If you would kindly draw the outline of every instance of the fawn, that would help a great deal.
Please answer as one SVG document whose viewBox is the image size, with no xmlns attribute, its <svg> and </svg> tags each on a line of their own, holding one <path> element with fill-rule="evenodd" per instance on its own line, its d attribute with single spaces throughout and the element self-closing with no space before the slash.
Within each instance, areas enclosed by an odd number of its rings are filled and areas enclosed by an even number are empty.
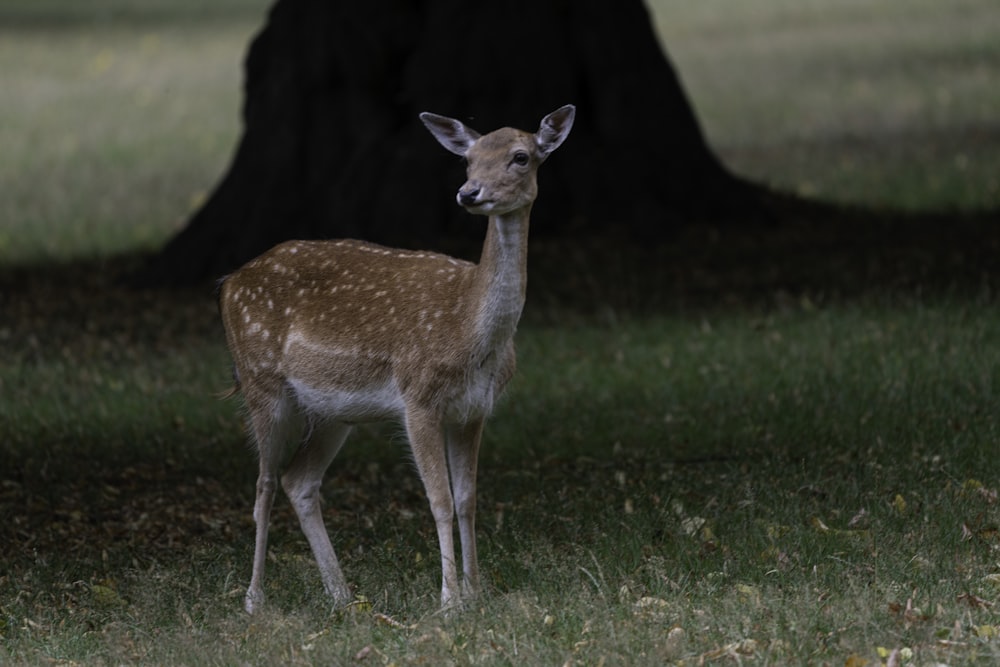
<svg viewBox="0 0 1000 667">
<path fill-rule="evenodd" d="M 482 136 L 457 120 L 425 112 L 419 117 L 438 142 L 467 161 L 467 180 L 457 193 L 457 202 L 471 213 L 490 216 L 480 262 L 475 264 L 436 253 L 393 249 L 357 240 L 283 242 L 223 279 L 219 305 L 235 369 L 236 389 L 242 392 L 260 459 L 255 504 L 256 541 L 251 581 L 244 601 L 247 612 L 254 613 L 264 602 L 263 580 L 269 521 L 278 475 L 312 549 L 326 592 L 340 606 L 352 598 L 324 524 L 320 508 L 320 489 L 325 472 L 356 422 L 393 419 L 403 423 L 437 528 L 442 568 L 441 606 L 448 607 L 477 592 L 479 585 L 475 530 L 477 457 L 484 421 L 515 369 L 513 338 L 525 300 L 527 241 L 530 211 L 537 194 L 536 169 L 569 135 L 576 109 L 569 104 L 546 116 L 535 134 L 505 127 Z M 457 514 L 464 576 L 459 581 L 453 542 L 453 520 Z"/>
</svg>

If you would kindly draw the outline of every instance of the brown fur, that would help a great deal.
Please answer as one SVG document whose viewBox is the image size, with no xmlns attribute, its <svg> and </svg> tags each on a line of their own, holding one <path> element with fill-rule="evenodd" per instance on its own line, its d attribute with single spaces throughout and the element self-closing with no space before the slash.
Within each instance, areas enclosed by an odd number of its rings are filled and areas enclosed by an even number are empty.
<svg viewBox="0 0 1000 667">
<path fill-rule="evenodd" d="M 442 561 L 442 604 L 451 604 L 460 594 L 452 540 L 452 521 L 457 513 L 461 538 L 464 592 L 473 593 L 479 585 L 474 532 L 476 460 L 483 423 L 515 370 L 513 337 L 525 298 L 527 241 L 530 207 L 537 194 L 536 169 L 567 135 L 574 119 L 572 106 L 548 115 L 537 134 L 505 128 L 481 137 L 457 121 L 423 113 L 424 122 L 443 146 L 468 158 L 468 180 L 459 192 L 459 201 L 472 212 L 491 216 L 481 258 L 477 265 L 436 253 L 398 250 L 356 240 L 284 242 L 255 259 L 222 281 L 220 308 L 239 389 L 243 393 L 261 462 L 254 516 L 258 526 L 253 575 L 245 602 L 251 613 L 263 602 L 262 584 L 269 516 L 279 469 L 288 464 L 281 481 L 296 510 L 317 561 L 326 590 L 341 605 L 350 595 L 319 513 L 319 488 L 325 471 L 355 422 L 396 418 L 404 423 L 437 525 Z"/>
</svg>

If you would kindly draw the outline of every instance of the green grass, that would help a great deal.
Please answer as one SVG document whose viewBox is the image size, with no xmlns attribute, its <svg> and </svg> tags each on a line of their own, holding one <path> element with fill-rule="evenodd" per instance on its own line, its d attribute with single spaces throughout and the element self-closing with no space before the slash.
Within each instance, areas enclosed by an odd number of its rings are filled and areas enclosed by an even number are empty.
<svg viewBox="0 0 1000 667">
<path fill-rule="evenodd" d="M 924 0 L 871 3 L 863 0 L 793 2 L 781 0 L 739 3 L 710 0 L 693 4 L 680 0 L 661 0 L 650 3 L 661 34 L 709 139 L 725 162 L 737 172 L 800 194 L 853 204 L 913 210 L 994 208 L 1000 205 L 1000 126 L 997 121 L 1000 104 L 1000 7 L 987 0 L 964 0 L 946 3 Z"/>
<path fill-rule="evenodd" d="M 476 604 L 447 617 L 436 612 L 439 575 L 432 518 L 396 427 L 360 428 L 332 468 L 323 491 L 326 521 L 359 604 L 332 613 L 320 592 L 318 574 L 287 500 L 274 511 L 265 614 L 250 619 L 241 609 L 252 557 L 254 454 L 247 446 L 238 403 L 215 398 L 229 383 L 228 360 L 210 289 L 187 292 L 131 291 L 115 282 L 137 259 L 100 259 L 153 246 L 171 233 L 223 170 L 237 132 L 240 56 L 263 11 L 263 4 L 131 3 L 104 0 L 68 11 L 59 2 L 6 3 L 0 10 L 0 71 L 4 71 L 6 123 L 0 124 L 0 173 L 5 190 L 0 231 L 0 536 L 0 664 L 15 664 L 885 664 L 894 650 L 901 664 L 989 664 L 1000 658 L 1000 462 L 1000 314 L 994 265 L 1000 241 L 995 225 L 969 216 L 907 221 L 832 217 L 823 224 L 744 230 L 694 229 L 661 248 L 625 251 L 597 241 L 567 251 L 550 240 L 534 244 L 528 306 L 518 339 L 519 373 L 487 429 L 480 469 L 479 542 L 487 592 Z M 964 0 L 956 12 L 932 5 L 766 1 L 752 6 L 662 2 L 656 14 L 714 145 L 739 171 L 799 190 L 881 207 L 970 209 L 996 204 L 995 129 L 970 139 L 967 129 L 988 126 L 998 106 L 990 67 L 998 45 L 992 5 Z M 899 92 L 875 103 L 864 94 L 846 94 L 860 78 Z M 841 40 L 854 40 L 842 67 L 829 66 Z M 954 100 L 946 111 L 927 102 L 942 86 Z M 960 173 L 950 150 L 970 156 Z M 866 148 L 869 138 L 878 138 L 893 150 Z"/>
<path fill-rule="evenodd" d="M 248 41 L 263 19 L 266 3 L 259 0 L 213 2 L 210 10 L 195 2 L 166 3 L 92 2 L 76 4 L 45 2 L 9 2 L 0 7 L 0 68 L 3 72 L 4 122 L 0 124 L 0 181 L 5 185 L 0 211 L 0 263 L 23 263 L 51 259 L 112 254 L 156 247 L 181 226 L 222 174 L 238 136 L 242 58 Z"/>
<path fill-rule="evenodd" d="M 489 427 L 482 464 L 480 538 L 489 594 L 470 610 L 447 619 L 435 615 L 437 572 L 433 531 L 417 479 L 390 430 L 359 433 L 335 465 L 325 490 L 327 517 L 352 584 L 371 604 L 331 616 L 319 592 L 317 575 L 287 502 L 276 508 L 267 614 L 251 621 L 240 609 L 250 561 L 253 460 L 244 445 L 234 405 L 210 399 L 225 382 L 225 352 L 212 327 L 209 301 L 179 309 L 194 331 L 168 344 L 137 328 L 124 344 L 104 349 L 101 317 L 84 337 L 64 325 L 37 342 L 60 359 L 34 358 L 21 330 L 8 335 L 23 355 L 3 373 L 5 442 L 3 498 L 8 509 L 0 596 L 9 659 L 31 663 L 42 657 L 86 662 L 233 663 L 263 654 L 268 662 L 310 663 L 347 661 L 367 646 L 392 662 L 637 662 L 688 661 L 728 650 L 783 664 L 875 656 L 879 647 L 912 649 L 924 664 L 934 658 L 952 664 L 1000 654 L 996 632 L 997 462 L 1000 316 L 976 302 L 853 303 L 814 308 L 726 310 L 569 328 L 530 324 L 520 333 L 521 373 Z"/>
</svg>

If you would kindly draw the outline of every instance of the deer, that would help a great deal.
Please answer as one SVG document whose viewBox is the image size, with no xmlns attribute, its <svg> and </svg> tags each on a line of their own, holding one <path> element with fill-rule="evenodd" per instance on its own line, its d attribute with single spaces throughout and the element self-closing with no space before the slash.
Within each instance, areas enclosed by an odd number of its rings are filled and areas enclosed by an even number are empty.
<svg viewBox="0 0 1000 667">
<path fill-rule="evenodd" d="M 355 424 L 388 420 L 402 424 L 435 521 L 441 564 L 441 608 L 451 609 L 478 595 L 480 583 L 475 530 L 478 455 L 485 421 L 515 371 L 514 337 L 526 298 L 527 241 L 530 211 L 538 193 L 537 168 L 566 140 L 575 119 L 575 106 L 566 105 L 545 116 L 535 134 L 507 127 L 482 135 L 453 118 L 425 112 L 418 117 L 442 147 L 466 160 L 466 180 L 456 194 L 457 203 L 471 214 L 488 216 L 487 232 L 478 264 L 434 252 L 396 249 L 360 240 L 292 240 L 277 245 L 220 280 L 219 306 L 234 370 L 234 393 L 241 393 L 259 465 L 253 514 L 256 531 L 251 579 L 243 604 L 252 615 L 265 605 L 264 574 L 270 516 L 279 481 L 294 510 L 315 559 L 325 592 L 336 608 L 349 604 L 352 597 L 319 508 L 324 475 Z M 455 557 L 454 526 L 456 519 L 461 548 L 462 579 Z"/>
</svg>

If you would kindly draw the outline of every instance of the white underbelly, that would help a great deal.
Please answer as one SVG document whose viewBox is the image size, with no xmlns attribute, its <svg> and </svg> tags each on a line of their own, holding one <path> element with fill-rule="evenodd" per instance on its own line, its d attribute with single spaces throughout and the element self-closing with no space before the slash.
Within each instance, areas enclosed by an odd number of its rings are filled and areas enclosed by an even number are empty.
<svg viewBox="0 0 1000 667">
<path fill-rule="evenodd" d="M 487 417 L 492 411 L 496 398 L 496 382 L 491 373 L 478 373 L 471 376 L 462 390 L 448 402 L 445 409 L 445 416 L 450 421 L 460 423 L 466 422 L 473 419 Z"/>
<path fill-rule="evenodd" d="M 374 383 L 359 389 L 349 390 L 317 385 L 301 378 L 289 378 L 288 383 L 296 402 L 302 410 L 311 415 L 346 422 L 363 422 L 387 420 L 404 421 L 406 412 L 406 401 L 395 380 L 391 378 L 380 384 Z M 489 416 L 498 397 L 497 384 L 493 369 L 480 369 L 467 376 L 463 382 L 447 388 L 441 388 L 436 396 L 427 396 L 433 404 L 425 407 L 436 407 L 445 421 L 460 423 Z"/>
<path fill-rule="evenodd" d="M 287 381 L 294 394 L 297 403 L 307 412 L 314 415 L 346 422 L 359 422 L 376 421 L 401 418 L 405 411 L 405 405 L 401 394 L 394 381 L 357 390 L 345 390 L 314 386 L 303 381 L 292 378 Z"/>
</svg>

